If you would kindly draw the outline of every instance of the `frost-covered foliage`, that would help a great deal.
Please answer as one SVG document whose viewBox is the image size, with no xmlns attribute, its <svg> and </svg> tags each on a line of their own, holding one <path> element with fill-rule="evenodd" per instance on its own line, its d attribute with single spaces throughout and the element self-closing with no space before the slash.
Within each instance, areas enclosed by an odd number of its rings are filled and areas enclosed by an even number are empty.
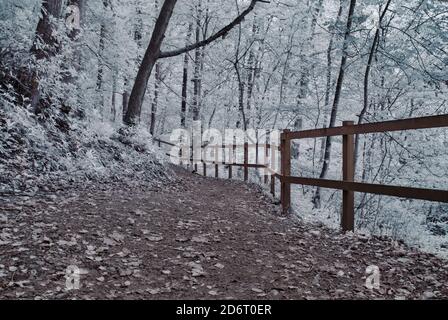
<svg viewBox="0 0 448 320">
<path fill-rule="evenodd" d="M 43 13 L 39 15 L 41 1 L 1 1 L 0 6 L 1 18 L 0 52 L 1 56 L 0 93 L 0 192 L 34 192 L 40 189 L 66 188 L 72 185 L 83 185 L 87 183 L 100 181 L 107 183 L 118 181 L 131 184 L 142 182 L 147 184 L 158 183 L 168 178 L 167 169 L 152 142 L 152 137 L 144 127 L 124 128 L 119 121 L 105 121 L 102 102 L 97 99 L 101 96 L 95 88 L 98 74 L 90 72 L 94 67 L 87 53 L 95 52 L 90 46 L 94 39 L 87 36 L 90 30 L 81 31 L 76 38 L 70 37 L 62 11 L 60 17 L 51 17 L 52 35 L 58 44 L 57 52 L 46 59 L 38 59 L 32 52 L 33 43 L 36 47 L 47 49 L 48 45 L 35 38 L 36 25 Z M 32 78 L 34 74 L 38 75 L 41 100 L 37 111 L 31 109 L 31 94 Z"/>
<path fill-rule="evenodd" d="M 52 190 L 56 188 L 65 188 L 99 182 L 110 183 L 119 182 L 123 184 L 135 185 L 139 183 L 149 185 L 159 183 L 169 178 L 169 169 L 165 166 L 163 158 L 159 157 L 157 151 L 147 130 L 137 127 L 132 129 L 116 127 L 98 120 L 86 122 L 76 121 L 65 119 L 71 126 L 69 130 L 61 131 L 57 124 L 57 118 L 54 122 L 47 120 L 43 123 L 33 114 L 8 102 L 2 101 L 2 107 L 0 111 L 1 122 L 0 139 L 0 167 L 2 174 L 0 180 L 0 191 L 8 193 L 26 192 L 31 193 L 41 190 Z"/>
</svg>

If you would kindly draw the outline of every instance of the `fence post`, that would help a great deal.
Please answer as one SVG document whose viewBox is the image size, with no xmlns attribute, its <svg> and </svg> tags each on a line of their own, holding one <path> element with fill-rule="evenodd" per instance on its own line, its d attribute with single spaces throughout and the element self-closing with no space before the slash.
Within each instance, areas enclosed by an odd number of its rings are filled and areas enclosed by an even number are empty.
<svg viewBox="0 0 448 320">
<path fill-rule="evenodd" d="M 229 145 L 229 163 L 230 161 L 229 168 L 229 179 L 232 179 L 232 173 L 233 167 L 235 156 L 235 148 L 236 148 L 234 144 L 233 143 L 230 147 Z"/>
<path fill-rule="evenodd" d="M 205 160 L 204 158 L 203 165 L 203 170 L 204 176 L 207 176 L 207 165 L 205 161 Z"/>
<path fill-rule="evenodd" d="M 194 171 L 198 174 L 199 174 L 198 167 L 197 159 L 195 159 L 194 147 L 192 144 L 192 160 L 194 164 Z"/>
<path fill-rule="evenodd" d="M 351 134 L 347 135 L 343 135 L 343 180 L 348 182 L 354 181 L 354 136 Z M 343 203 L 341 221 L 341 226 L 343 231 L 354 231 L 354 191 L 343 190 Z M 344 121 L 342 126 L 350 126 L 354 125 L 354 121 Z"/>
<path fill-rule="evenodd" d="M 194 170 L 193 167 L 193 147 L 191 144 L 190 149 L 190 168 Z"/>
<path fill-rule="evenodd" d="M 267 166 L 269 165 L 267 161 L 269 154 L 267 138 L 266 136 L 265 147 L 265 158 L 264 165 Z M 264 174 L 264 184 L 266 185 L 268 182 L 268 174 L 267 169 L 265 169 Z"/>
<path fill-rule="evenodd" d="M 244 144 L 244 181 L 248 182 L 248 144 L 246 141 Z"/>
<path fill-rule="evenodd" d="M 284 179 L 286 176 L 290 176 L 291 154 L 291 141 L 288 136 L 289 130 L 285 129 L 281 135 L 281 198 L 282 210 L 283 214 L 288 214 L 290 210 L 290 205 L 291 187 L 290 183 L 285 182 Z"/>
<path fill-rule="evenodd" d="M 182 167 L 183 164 L 183 157 L 182 146 L 180 146 L 179 151 L 179 162 Z"/>
<path fill-rule="evenodd" d="M 216 146 L 215 151 L 215 178 L 218 178 L 219 176 L 219 170 L 218 163 L 219 157 L 218 158 L 219 149 L 222 147 L 220 146 Z"/>
<path fill-rule="evenodd" d="M 184 163 L 183 158 L 184 154 L 183 151 L 184 143 L 182 138 L 179 138 L 178 142 L 179 148 L 178 156 L 179 158 L 179 164 L 182 166 Z"/>
<path fill-rule="evenodd" d="M 257 138 L 255 146 L 256 144 L 256 160 L 255 158 L 256 162 L 255 162 L 258 166 L 259 162 L 259 152 L 258 147 L 259 149 L 258 136 Z"/>
<path fill-rule="evenodd" d="M 276 166 L 276 162 L 275 151 L 276 151 L 274 147 L 273 141 L 270 141 L 270 145 L 271 161 L 272 167 L 275 171 Z M 275 181 L 276 177 L 275 174 L 271 173 L 271 178 L 270 187 L 272 196 L 275 197 Z"/>
</svg>

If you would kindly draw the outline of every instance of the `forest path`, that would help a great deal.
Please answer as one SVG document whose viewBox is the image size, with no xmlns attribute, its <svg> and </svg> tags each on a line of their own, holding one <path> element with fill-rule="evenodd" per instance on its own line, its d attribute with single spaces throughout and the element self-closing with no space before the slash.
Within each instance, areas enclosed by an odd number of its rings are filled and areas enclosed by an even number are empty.
<svg viewBox="0 0 448 320">
<path fill-rule="evenodd" d="M 176 168 L 177 179 L 163 188 L 129 190 L 114 186 L 100 186 L 89 191 L 72 190 L 32 197 L 0 198 L 0 298 L 47 299 L 169 299 L 304 299 L 327 298 L 423 298 L 448 297 L 448 269 L 447 262 L 390 241 L 356 235 L 344 235 L 320 226 L 305 224 L 296 219 L 279 217 L 277 207 L 260 189 L 239 181 L 207 178 Z M 80 276 L 80 289 L 66 291 L 66 267 L 73 264 L 87 272 Z M 366 267 L 370 265 L 377 265 L 382 273 L 380 290 L 370 290 L 365 287 Z"/>
</svg>

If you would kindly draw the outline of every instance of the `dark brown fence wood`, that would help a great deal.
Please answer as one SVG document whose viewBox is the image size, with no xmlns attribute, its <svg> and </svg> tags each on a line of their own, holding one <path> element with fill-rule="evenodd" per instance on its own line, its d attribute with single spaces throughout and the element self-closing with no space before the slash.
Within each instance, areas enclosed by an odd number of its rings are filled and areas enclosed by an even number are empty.
<svg viewBox="0 0 448 320">
<path fill-rule="evenodd" d="M 241 164 L 233 163 L 235 164 L 231 164 L 231 166 L 240 167 L 246 168 L 244 167 L 251 168 L 264 168 L 264 165 L 260 164 Z"/>
<path fill-rule="evenodd" d="M 291 141 L 288 137 L 289 130 L 285 129 L 281 135 L 280 139 L 281 141 L 281 176 L 290 176 L 291 158 Z M 281 198 L 282 210 L 283 214 L 287 214 L 290 210 L 291 187 L 289 182 L 282 180 L 281 183 Z"/>
<path fill-rule="evenodd" d="M 442 190 L 418 188 L 386 185 L 343 181 L 323 179 L 287 176 L 285 177 L 280 177 L 280 179 L 287 181 L 292 184 L 298 184 L 302 185 L 315 186 L 332 189 L 353 191 L 358 192 L 375 194 L 422 200 L 441 202 L 448 203 L 448 191 Z"/>
<path fill-rule="evenodd" d="M 214 150 L 215 160 L 215 178 L 218 178 L 219 176 L 219 151 L 221 148 L 221 146 L 219 146 L 219 148 Z"/>
<path fill-rule="evenodd" d="M 396 120 L 372 123 L 368 123 L 350 126 L 344 126 L 329 128 L 316 129 L 292 132 L 287 135 L 291 139 L 297 139 L 310 138 L 356 134 L 380 133 L 383 132 L 399 131 L 417 129 L 422 129 L 444 127 L 448 126 L 448 115 L 437 115 L 439 116 L 434 116 Z"/>
<path fill-rule="evenodd" d="M 244 181 L 248 182 L 248 166 L 249 168 L 248 159 L 248 143 L 245 143 L 244 146 L 244 177 Z"/>
<path fill-rule="evenodd" d="M 274 198 L 275 196 L 275 180 L 276 176 L 271 173 L 270 190 L 271 193 Z M 274 147 L 273 149 L 271 145 L 270 151 L 271 157 L 271 163 L 274 168 L 276 167 L 276 159 Z M 270 169 L 269 166 L 268 168 Z"/>
<path fill-rule="evenodd" d="M 354 181 L 354 176 L 355 172 L 354 167 L 354 136 L 350 134 L 351 135 L 344 135 L 343 138 L 343 180 L 351 182 Z M 343 204 L 342 209 L 341 224 L 343 231 L 353 230 L 354 226 L 354 191 L 344 190 L 343 193 Z M 354 125 L 354 121 L 346 121 L 342 123 L 345 126 L 350 126 Z"/>
<path fill-rule="evenodd" d="M 155 138 L 152 139 L 157 142 L 158 142 L 158 146 L 161 147 L 161 144 L 165 144 L 171 146 L 177 146 L 173 143 L 165 141 Z"/>
<path fill-rule="evenodd" d="M 266 143 L 265 148 L 265 157 L 264 164 L 266 168 L 268 166 L 268 162 L 267 162 L 269 154 L 269 149 Z M 268 179 L 269 175 L 268 176 L 268 172 L 265 168 L 264 173 L 264 184 L 266 185 L 268 183 Z M 267 137 L 265 138 L 267 139 Z M 265 141 L 267 142 L 267 140 Z"/>
</svg>

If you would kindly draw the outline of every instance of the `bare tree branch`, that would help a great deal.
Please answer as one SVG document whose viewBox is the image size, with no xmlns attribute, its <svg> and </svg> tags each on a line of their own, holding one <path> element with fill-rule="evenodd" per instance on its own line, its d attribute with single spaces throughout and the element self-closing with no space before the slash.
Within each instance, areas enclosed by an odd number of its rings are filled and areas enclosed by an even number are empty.
<svg viewBox="0 0 448 320">
<path fill-rule="evenodd" d="M 263 0 L 251 0 L 250 4 L 242 13 L 229 24 L 221 29 L 217 32 L 208 38 L 180 49 L 175 50 L 166 52 L 161 52 L 158 57 L 159 59 L 177 56 L 195 49 L 201 47 L 203 47 L 211 43 L 217 39 L 221 37 L 225 37 L 235 26 L 239 25 L 250 12 L 254 9 L 257 2 L 269 3 L 269 1 Z"/>
</svg>

